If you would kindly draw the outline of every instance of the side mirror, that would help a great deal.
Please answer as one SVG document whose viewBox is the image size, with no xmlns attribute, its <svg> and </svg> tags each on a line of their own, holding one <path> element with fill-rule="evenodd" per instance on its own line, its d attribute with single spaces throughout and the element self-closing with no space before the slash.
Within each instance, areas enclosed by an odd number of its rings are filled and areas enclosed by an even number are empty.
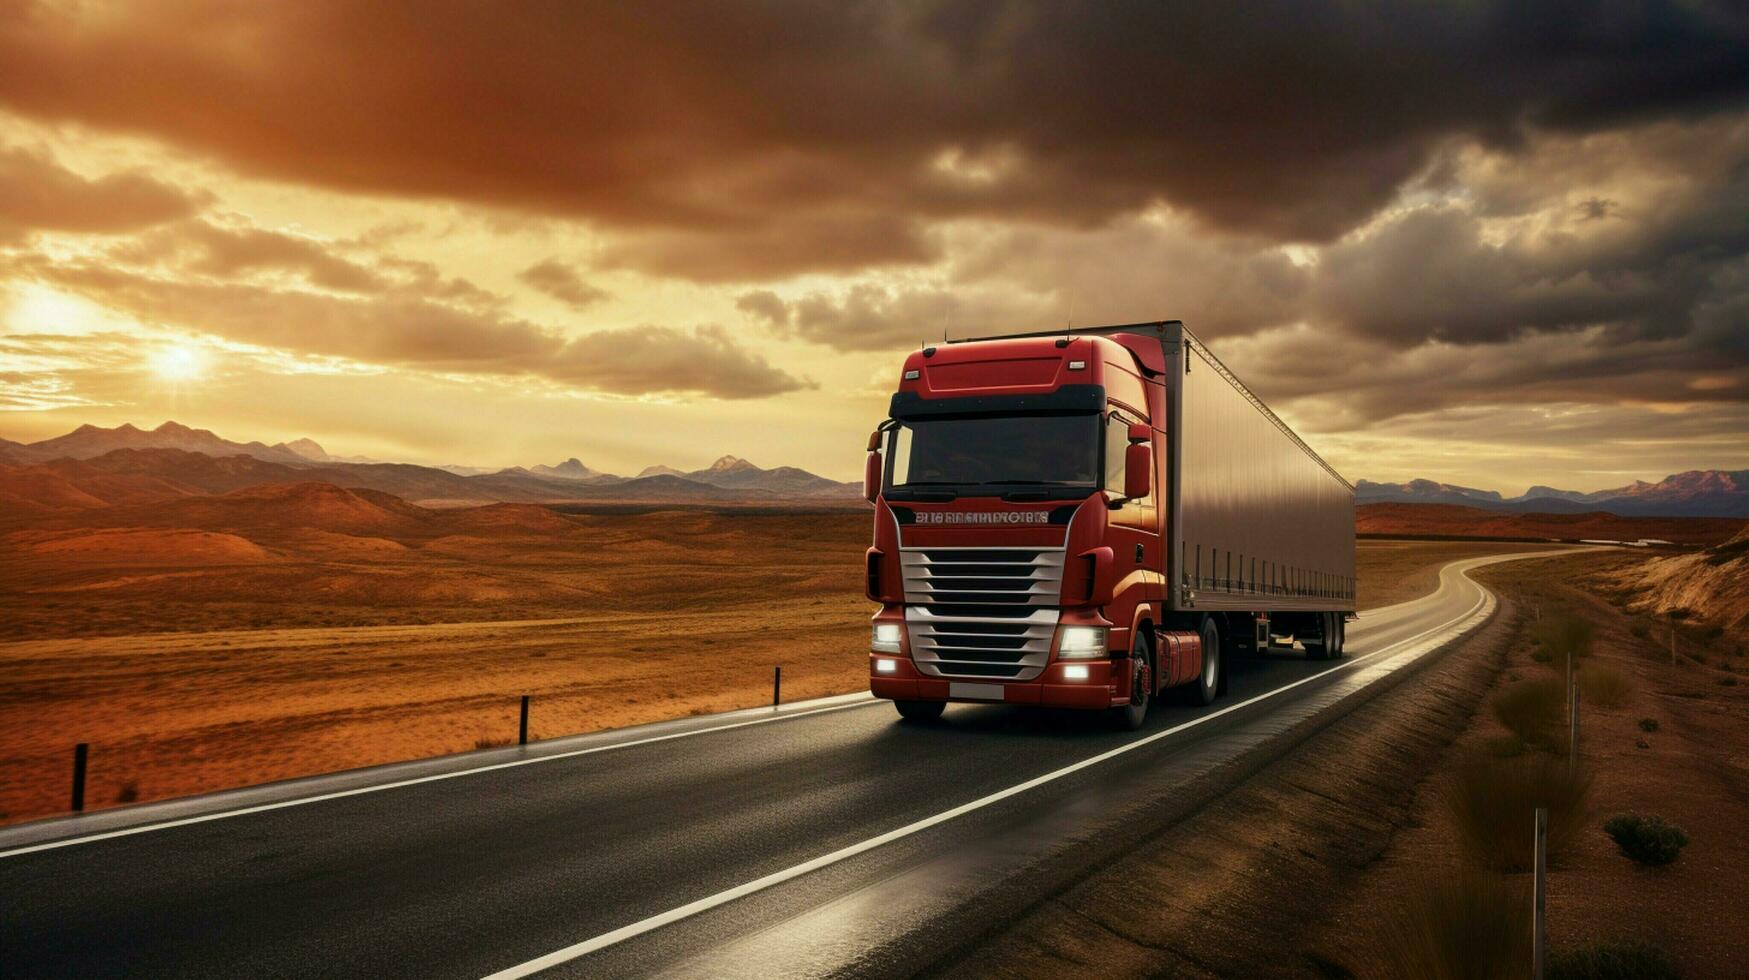
<svg viewBox="0 0 1749 980">
<path fill-rule="evenodd" d="M 1128 427 L 1128 441 L 1132 443 L 1141 442 L 1150 442 L 1152 438 L 1152 428 L 1146 423 L 1131 423 Z"/>
<path fill-rule="evenodd" d="M 1150 445 L 1144 443 L 1128 445 L 1125 453 L 1124 494 L 1126 499 L 1140 499 L 1148 496 L 1151 488 L 1151 474 L 1152 466 Z"/>
<path fill-rule="evenodd" d="M 870 433 L 866 448 L 868 452 L 876 452 L 880 449 L 883 436 L 883 430 L 877 428 Z"/>
<path fill-rule="evenodd" d="M 871 504 L 875 501 L 880 492 L 883 470 L 882 457 L 880 453 L 875 451 L 870 451 L 867 455 L 865 466 L 864 483 L 864 496 Z"/>
</svg>

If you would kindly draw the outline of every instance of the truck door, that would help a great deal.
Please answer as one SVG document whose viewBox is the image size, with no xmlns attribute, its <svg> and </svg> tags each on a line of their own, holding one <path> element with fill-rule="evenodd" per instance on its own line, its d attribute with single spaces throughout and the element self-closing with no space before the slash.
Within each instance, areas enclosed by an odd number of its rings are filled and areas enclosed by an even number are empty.
<svg viewBox="0 0 1749 980">
<path fill-rule="evenodd" d="M 1125 454 L 1131 442 L 1131 425 L 1144 422 L 1138 413 L 1114 406 L 1105 419 L 1105 463 L 1104 486 L 1112 503 L 1108 516 L 1108 539 L 1119 581 L 1118 590 L 1106 615 L 1121 629 L 1129 627 L 1137 604 L 1163 597 L 1163 556 L 1157 509 L 1162 496 L 1159 481 L 1151 476 L 1147 497 L 1121 500 L 1125 483 Z"/>
</svg>

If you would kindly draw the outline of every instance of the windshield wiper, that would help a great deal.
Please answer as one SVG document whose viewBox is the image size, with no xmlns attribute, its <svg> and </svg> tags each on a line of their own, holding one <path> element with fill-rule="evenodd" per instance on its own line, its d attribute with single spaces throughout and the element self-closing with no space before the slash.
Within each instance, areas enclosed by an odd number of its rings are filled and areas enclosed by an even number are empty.
<svg viewBox="0 0 1749 980">
<path fill-rule="evenodd" d="M 888 494 L 894 498 L 922 502 L 950 502 L 958 498 L 958 490 L 946 489 L 914 489 L 918 488 L 957 487 L 957 483 L 946 481 L 915 481 L 890 487 Z"/>
</svg>

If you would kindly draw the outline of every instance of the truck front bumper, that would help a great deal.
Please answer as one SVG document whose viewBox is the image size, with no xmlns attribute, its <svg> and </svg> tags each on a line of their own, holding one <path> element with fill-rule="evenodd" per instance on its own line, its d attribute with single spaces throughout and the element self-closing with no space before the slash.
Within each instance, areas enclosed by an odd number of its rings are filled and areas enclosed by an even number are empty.
<svg viewBox="0 0 1749 980">
<path fill-rule="evenodd" d="M 870 689 L 874 696 L 887 699 L 973 703 L 991 703 L 1083 709 L 1103 709 L 1128 702 L 1127 692 L 1119 693 L 1118 680 L 1122 673 L 1109 660 L 1079 661 L 1072 663 L 1052 662 L 1037 678 L 1022 682 L 1007 682 L 997 679 L 972 679 L 950 680 L 925 676 L 918 671 L 908 656 L 873 653 L 870 662 Z M 1086 668 L 1086 679 L 1070 679 L 1064 673 L 1068 667 Z M 877 661 L 892 661 L 891 672 L 878 671 Z"/>
</svg>

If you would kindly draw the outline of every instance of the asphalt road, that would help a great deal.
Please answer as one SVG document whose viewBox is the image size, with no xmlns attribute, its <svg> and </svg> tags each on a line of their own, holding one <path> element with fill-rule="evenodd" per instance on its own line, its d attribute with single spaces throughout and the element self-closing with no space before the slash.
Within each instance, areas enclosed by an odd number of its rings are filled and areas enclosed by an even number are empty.
<svg viewBox="0 0 1749 980">
<path fill-rule="evenodd" d="M 1210 708 L 1158 706 L 1142 733 L 1113 733 L 1092 719 L 982 706 L 952 706 L 938 727 L 902 725 L 888 703 L 849 698 L 651 726 L 0 830 L 0 976 L 471 977 L 550 970 L 552 976 L 893 974 L 913 971 L 1124 846 L 1123 828 L 1168 815 L 1179 791 L 1267 748 L 1486 619 L 1494 600 L 1462 571 L 1506 556 L 1447 565 L 1437 594 L 1363 615 L 1350 627 L 1347 658 L 1333 664 L 1277 655 L 1231 664 L 1230 694 Z"/>
</svg>

